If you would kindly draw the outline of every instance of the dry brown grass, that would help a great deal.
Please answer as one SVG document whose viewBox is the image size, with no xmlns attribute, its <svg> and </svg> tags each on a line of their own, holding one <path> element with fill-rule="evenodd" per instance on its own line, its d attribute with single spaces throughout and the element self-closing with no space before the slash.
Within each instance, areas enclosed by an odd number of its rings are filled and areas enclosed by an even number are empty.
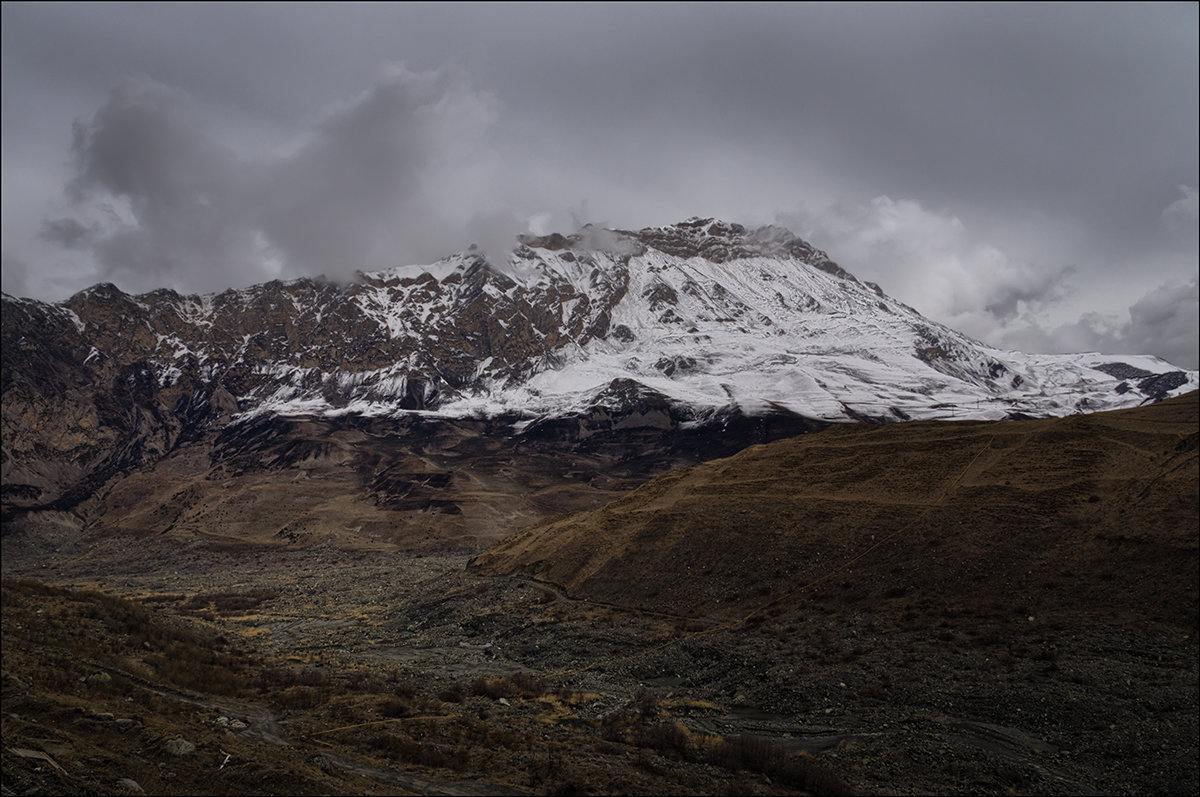
<svg viewBox="0 0 1200 797">
<path fill-rule="evenodd" d="M 302 663 L 264 658 L 189 617 L 165 614 L 159 602 L 139 603 L 93 591 L 75 591 L 27 581 L 3 581 L 3 632 L 5 659 L 3 732 L 5 784 L 20 793 L 112 793 L 121 778 L 132 778 L 148 793 L 237 794 L 355 794 L 447 788 L 452 792 L 478 780 L 477 793 L 495 793 L 501 786 L 527 793 L 725 793 L 736 783 L 761 793 L 767 773 L 719 774 L 710 769 L 687 731 L 663 719 L 657 700 L 642 696 L 628 742 L 608 742 L 575 712 L 598 695 L 548 691 L 545 681 L 527 671 L 463 682 L 447 689 L 450 703 L 429 694 L 420 682 L 393 668 L 327 661 Z M 178 736 L 197 744 L 197 752 L 177 759 L 164 752 L 163 741 Z M 227 713 L 248 718 L 255 736 L 236 734 L 216 718 Z M 12 750 L 50 751 L 54 766 Z M 345 769 L 326 754 L 355 760 L 359 769 Z M 286 737 L 287 745 L 271 744 L 271 733 Z"/>
<path fill-rule="evenodd" d="M 891 602 L 916 602 L 916 609 L 899 609 L 921 620 L 951 608 L 981 618 L 1000 604 L 1010 616 L 1121 614 L 1127 622 L 1194 626 L 1197 622 L 1197 517 L 1200 513 L 1196 443 L 1200 401 L 1196 393 L 1133 410 L 1023 422 L 926 422 L 835 428 L 748 449 L 734 456 L 661 477 L 601 509 L 553 519 L 513 535 L 473 561 L 478 573 L 527 573 L 565 586 L 573 596 L 695 617 L 722 615 L 764 622 L 756 608 L 794 609 L 813 601 L 824 612 L 855 611 Z"/>
</svg>

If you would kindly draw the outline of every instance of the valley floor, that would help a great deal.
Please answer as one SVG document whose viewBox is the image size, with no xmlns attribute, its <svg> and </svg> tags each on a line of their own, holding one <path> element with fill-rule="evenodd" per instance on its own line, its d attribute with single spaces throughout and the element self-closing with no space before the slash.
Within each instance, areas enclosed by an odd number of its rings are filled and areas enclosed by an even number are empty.
<svg viewBox="0 0 1200 797">
<path fill-rule="evenodd" d="M 832 591 L 746 618 L 674 616 L 573 599 L 558 587 L 526 578 L 477 576 L 463 553 L 405 555 L 332 549 L 226 549 L 111 536 L 93 547 L 38 554 L 9 536 L 4 555 L 4 793 L 121 793 L 123 776 L 151 793 L 540 793 L 1197 794 L 1200 690 L 1196 629 L 1148 625 L 1133 629 L 1098 616 L 1037 616 L 1018 601 L 983 602 L 957 608 L 906 600 L 864 609 Z M 296 671 L 293 681 L 259 675 L 254 687 L 202 682 L 168 670 L 165 642 L 147 639 L 141 649 L 120 650 L 120 633 L 105 650 L 86 651 L 79 639 L 60 638 L 74 602 L 18 579 L 131 598 L 155 622 L 211 635 L 249 670 Z M 177 735 L 198 745 L 189 758 L 163 752 Z M 43 667 L 56 660 L 79 675 L 56 683 Z"/>
</svg>

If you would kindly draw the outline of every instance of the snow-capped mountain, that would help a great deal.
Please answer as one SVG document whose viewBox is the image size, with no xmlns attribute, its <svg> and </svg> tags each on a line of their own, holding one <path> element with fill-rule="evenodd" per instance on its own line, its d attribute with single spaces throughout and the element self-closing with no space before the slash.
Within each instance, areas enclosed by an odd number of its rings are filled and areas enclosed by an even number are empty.
<svg viewBox="0 0 1200 797">
<path fill-rule="evenodd" d="M 524 237 L 504 259 L 469 250 L 430 265 L 368 272 L 346 286 L 306 278 L 202 296 L 182 296 L 168 289 L 131 297 L 111 285 L 98 285 L 55 305 L 3 296 L 3 423 L 6 496 L 21 491 L 19 472 L 90 490 L 91 476 L 160 455 L 205 430 L 276 416 L 502 418 L 518 430 L 560 418 L 599 418 L 611 429 L 623 425 L 695 426 L 745 415 L 780 414 L 818 421 L 1029 417 L 1124 407 L 1197 389 L 1198 376 L 1151 356 L 1033 355 L 990 348 L 931 320 L 843 270 L 824 253 L 779 227 L 752 230 L 712 219 L 693 219 L 672 226 L 629 231 L 586 228 L 571 236 Z"/>
</svg>

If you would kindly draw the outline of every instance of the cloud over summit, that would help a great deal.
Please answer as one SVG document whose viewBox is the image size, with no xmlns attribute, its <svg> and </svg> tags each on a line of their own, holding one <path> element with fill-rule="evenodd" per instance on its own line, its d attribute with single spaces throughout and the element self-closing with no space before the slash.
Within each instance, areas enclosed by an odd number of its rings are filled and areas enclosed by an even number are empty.
<svg viewBox="0 0 1200 797">
<path fill-rule="evenodd" d="M 5 292 L 56 300 L 103 279 L 135 292 L 160 287 L 206 292 L 268 279 L 429 262 L 474 243 L 496 255 L 524 230 L 571 233 L 587 222 L 629 229 L 710 216 L 751 226 L 783 222 L 856 274 L 935 318 L 999 346 L 1106 348 L 1120 329 L 1161 356 L 1178 357 L 1166 316 L 1185 319 L 1200 246 L 1197 234 L 1200 19 L 1197 4 L 856 4 L 626 5 L 616 14 L 601 4 L 4 4 L 3 17 L 3 275 Z M 1178 301 L 1177 316 L 1131 310 L 1143 296 L 1155 308 Z M 1177 364 L 1197 366 L 1194 343 Z M 1161 343 L 1133 330 L 1162 330 Z"/>
<path fill-rule="evenodd" d="M 382 72 L 377 83 L 349 101 L 330 106 L 315 123 L 252 160 L 236 153 L 184 92 L 146 78 L 130 80 L 117 87 L 92 119 L 75 123 L 73 139 L 73 175 L 68 188 L 73 214 L 46 222 L 42 235 L 52 242 L 93 253 L 105 279 L 114 279 L 134 291 L 169 285 L 188 290 L 218 290 L 278 277 L 321 273 L 340 278 L 362 270 L 434 258 L 462 247 L 463 207 L 455 205 L 451 192 L 470 190 L 470 163 L 495 115 L 495 101 L 471 87 L 463 76 L 448 72 L 416 73 L 394 64 Z"/>
</svg>

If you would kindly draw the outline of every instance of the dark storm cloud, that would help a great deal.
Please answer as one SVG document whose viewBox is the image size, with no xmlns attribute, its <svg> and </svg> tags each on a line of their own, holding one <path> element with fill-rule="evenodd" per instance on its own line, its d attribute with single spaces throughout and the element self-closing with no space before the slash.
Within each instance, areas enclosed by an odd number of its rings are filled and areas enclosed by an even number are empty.
<svg viewBox="0 0 1200 797">
<path fill-rule="evenodd" d="M 453 75 L 442 73 L 417 74 L 395 65 L 382 74 L 377 84 L 357 97 L 328 111 L 311 129 L 300 131 L 275 154 L 248 162 L 217 142 L 185 94 L 147 79 L 132 80 L 117 88 L 91 121 L 74 125 L 74 174 L 68 192 L 80 216 L 55 219 L 43 225 L 42 237 L 68 246 L 91 248 L 105 276 L 144 290 L 161 284 L 213 291 L 281 276 L 323 273 L 341 278 L 361 269 L 414 262 L 444 254 L 461 243 L 454 216 L 443 213 L 457 171 L 491 118 L 490 102 Z"/>
<path fill-rule="evenodd" d="M 551 144 L 614 166 L 630 160 L 664 178 L 692 169 L 710 169 L 727 179 L 718 161 L 690 157 L 750 150 L 777 172 L 801 175 L 863 192 L 937 204 L 963 215 L 1001 204 L 1007 211 L 1036 213 L 1049 207 L 1078 217 L 1097 212 L 1123 232 L 1145 234 L 1147 219 L 1181 182 L 1195 182 L 1196 155 L 1186 136 L 1196 131 L 1195 9 L 1127 6 L 875 5 L 625 8 L 617 15 L 589 7 L 575 14 L 550 8 L 544 20 L 523 18 L 527 34 L 510 38 L 531 53 L 506 65 L 503 98 L 516 112 L 555 124 L 541 127 Z M 1128 191 L 1156 206 L 1131 215 Z M 664 158 L 663 146 L 645 146 L 647 129 L 676 155 Z M 812 187 L 796 180 L 791 191 L 807 195 Z"/>
<path fill-rule="evenodd" d="M 462 78 L 448 73 L 417 74 L 400 67 L 390 67 L 373 88 L 327 114 L 295 149 L 271 165 L 254 191 L 262 230 L 291 268 L 306 272 L 330 268 L 338 273 L 420 261 L 448 254 L 452 245 L 465 243 L 450 228 L 462 222 L 452 204 L 475 205 L 470 177 L 461 171 L 494 115 L 489 98 L 474 92 Z"/>
<path fill-rule="evenodd" d="M 1125 350 L 1137 352 L 1158 348 L 1165 352 L 1162 356 L 1172 362 L 1195 368 L 1200 357 L 1197 351 L 1198 328 L 1200 328 L 1200 288 L 1194 275 L 1188 283 L 1164 283 L 1148 293 L 1130 307 L 1131 322 L 1124 332 Z"/>
<path fill-rule="evenodd" d="M 215 289 L 225 286 L 253 261 L 252 235 L 243 222 L 242 171 L 235 157 L 204 134 L 199 116 L 188 109 L 184 98 L 176 91 L 147 79 L 138 79 L 118 87 L 90 122 L 76 122 L 73 133 L 74 176 L 68 187 L 69 196 L 83 217 L 67 217 L 47 223 L 42 235 L 69 246 L 88 246 L 94 253 L 103 276 L 139 286 L 193 284 Z M 257 268 L 250 273 L 261 276 L 264 272 Z"/>
<path fill-rule="evenodd" d="M 68 248 L 85 248 L 90 246 L 96 234 L 95 230 L 74 218 L 63 218 L 48 221 L 44 224 L 41 233 L 42 237 L 48 241 L 54 242 Z"/>
<path fill-rule="evenodd" d="M 997 345 L 1102 348 L 1117 341 L 1168 341 L 1186 314 L 1197 255 L 1197 6 L 1193 4 L 677 4 L 45 5 L 4 3 L 4 281 L 45 294 L 105 277 L 135 290 L 168 282 L 193 291 L 299 273 L 337 273 L 433 259 L 473 242 L 500 251 L 521 228 L 570 231 L 582 221 L 634 228 L 711 214 L 750 224 L 790 219 L 843 266 L 938 319 Z M 70 175 L 57 170 L 73 119 L 85 118 Z M 73 179 L 76 203 L 56 206 L 52 190 Z M 1154 313 L 1130 300 L 1153 294 Z"/>
</svg>

